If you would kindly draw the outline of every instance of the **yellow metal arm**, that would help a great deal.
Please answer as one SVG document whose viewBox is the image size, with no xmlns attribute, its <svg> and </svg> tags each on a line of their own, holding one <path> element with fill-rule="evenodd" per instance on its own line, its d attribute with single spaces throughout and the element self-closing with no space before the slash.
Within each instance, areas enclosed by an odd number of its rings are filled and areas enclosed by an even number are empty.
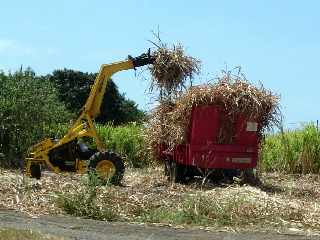
<svg viewBox="0 0 320 240">
<path fill-rule="evenodd" d="M 87 114 L 93 119 L 99 115 L 100 113 L 100 109 L 102 102 L 106 89 L 107 84 L 112 75 L 117 72 L 124 70 L 133 69 L 134 67 L 133 62 L 130 58 L 129 60 L 114 63 L 110 64 L 105 64 L 101 66 L 100 71 L 97 76 L 94 84 L 91 90 L 89 97 L 86 102 L 84 106 L 82 111 L 86 114 Z"/>
<path fill-rule="evenodd" d="M 103 64 L 100 69 L 90 93 L 88 98 L 84 106 L 81 111 L 81 114 L 65 136 L 59 141 L 59 145 L 63 145 L 71 140 L 76 138 L 80 138 L 86 136 L 91 137 L 95 139 L 98 150 L 104 150 L 105 148 L 104 144 L 99 138 L 93 123 L 93 119 L 100 114 L 100 109 L 106 89 L 108 81 L 114 73 L 124 70 L 133 69 L 134 67 L 134 62 L 131 58 L 127 60 L 110 64 Z"/>
<path fill-rule="evenodd" d="M 134 58 L 129 55 L 128 60 L 113 63 L 109 64 L 103 64 L 100 69 L 93 86 L 89 96 L 82 110 L 82 113 L 87 115 L 93 119 L 100 114 L 100 109 L 106 89 L 108 81 L 114 73 L 125 70 L 131 69 L 153 63 L 154 61 L 154 57 L 150 55 L 150 48 L 149 52 Z"/>
</svg>

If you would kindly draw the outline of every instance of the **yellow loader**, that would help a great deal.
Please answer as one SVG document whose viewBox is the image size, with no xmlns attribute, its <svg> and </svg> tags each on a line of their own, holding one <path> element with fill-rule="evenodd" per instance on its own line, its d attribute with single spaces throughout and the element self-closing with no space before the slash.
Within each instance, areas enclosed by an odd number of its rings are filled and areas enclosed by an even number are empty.
<svg viewBox="0 0 320 240">
<path fill-rule="evenodd" d="M 100 179 L 109 181 L 115 184 L 119 184 L 123 177 L 125 169 L 123 161 L 117 154 L 107 150 L 104 144 L 100 139 L 94 125 L 94 120 L 100 113 L 100 108 L 106 89 L 107 83 L 113 74 L 120 71 L 132 69 L 154 63 L 154 58 L 149 52 L 134 58 L 130 56 L 126 60 L 109 64 L 102 65 L 93 85 L 88 98 L 85 104 L 82 108 L 79 116 L 70 128 L 65 136 L 58 140 L 48 138 L 38 143 L 30 148 L 25 161 L 25 171 L 28 176 L 35 178 L 40 179 L 41 175 L 41 167 L 46 166 L 56 173 L 65 172 L 85 173 L 92 170 Z M 82 140 L 89 137 L 95 142 L 96 148 L 92 149 Z"/>
</svg>

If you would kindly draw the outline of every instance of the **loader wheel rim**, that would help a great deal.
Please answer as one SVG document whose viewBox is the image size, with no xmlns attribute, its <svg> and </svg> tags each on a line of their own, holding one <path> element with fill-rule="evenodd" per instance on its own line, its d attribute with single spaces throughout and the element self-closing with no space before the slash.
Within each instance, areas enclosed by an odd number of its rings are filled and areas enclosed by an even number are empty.
<svg viewBox="0 0 320 240">
<path fill-rule="evenodd" d="M 103 179 L 107 179 L 111 178 L 115 175 L 116 171 L 116 168 L 113 162 L 109 160 L 103 160 L 98 162 L 96 167 L 96 171 L 99 177 Z"/>
</svg>

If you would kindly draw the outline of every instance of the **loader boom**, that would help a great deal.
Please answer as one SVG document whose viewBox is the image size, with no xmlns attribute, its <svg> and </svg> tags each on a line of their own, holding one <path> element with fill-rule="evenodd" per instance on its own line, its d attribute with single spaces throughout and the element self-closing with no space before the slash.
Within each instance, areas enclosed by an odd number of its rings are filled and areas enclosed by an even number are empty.
<svg viewBox="0 0 320 240">
<path fill-rule="evenodd" d="M 100 109 L 106 89 L 109 80 L 113 74 L 120 71 L 132 69 L 153 63 L 154 59 L 150 54 L 150 49 L 149 52 L 141 55 L 135 58 L 129 56 L 127 60 L 122 61 L 109 64 L 103 64 L 101 67 L 92 87 L 88 98 L 80 113 L 79 117 L 73 123 L 64 137 L 55 142 L 50 139 L 46 139 L 35 145 L 30 148 L 29 154 L 26 160 L 26 171 L 27 175 L 30 175 L 30 167 L 33 165 L 45 164 L 55 172 L 60 172 L 61 169 L 53 164 L 50 160 L 49 153 L 53 150 L 61 148 L 83 137 L 90 137 L 94 139 L 96 143 L 98 152 L 106 150 L 96 131 L 93 120 L 100 114 Z M 82 162 L 77 160 L 75 170 L 80 173 L 85 171 L 85 167 Z"/>
<path fill-rule="evenodd" d="M 132 69 L 134 68 L 133 63 L 130 59 L 128 60 L 114 63 L 110 64 L 104 64 L 102 65 L 92 88 L 89 96 L 83 108 L 83 111 L 87 114 L 93 119 L 99 115 L 100 113 L 100 109 L 105 92 L 108 81 L 114 73 L 125 70 Z"/>
<path fill-rule="evenodd" d="M 70 129 L 65 137 L 60 140 L 60 144 L 63 144 L 72 140 L 75 136 L 80 137 L 86 136 L 94 138 L 96 142 L 98 150 L 104 150 L 105 146 L 97 135 L 96 130 L 94 126 L 93 121 L 100 113 L 100 109 L 103 99 L 106 90 L 107 84 L 113 74 L 117 72 L 134 68 L 133 60 L 129 59 L 124 61 L 108 64 L 104 64 L 102 65 L 98 74 L 92 87 L 88 98 L 85 104 L 80 113 L 80 115 L 76 121 Z"/>
</svg>

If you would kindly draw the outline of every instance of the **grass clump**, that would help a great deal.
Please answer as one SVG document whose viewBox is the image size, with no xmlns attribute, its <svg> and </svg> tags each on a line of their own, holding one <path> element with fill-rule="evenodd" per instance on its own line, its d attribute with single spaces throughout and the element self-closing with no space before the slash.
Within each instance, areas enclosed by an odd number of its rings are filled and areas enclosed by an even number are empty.
<svg viewBox="0 0 320 240">
<path fill-rule="evenodd" d="M 287 173 L 320 173 L 320 134 L 317 128 L 312 124 L 308 124 L 299 129 L 291 130 L 283 130 L 279 133 L 267 135 L 262 145 L 261 158 L 261 162 L 260 162 L 262 170 L 267 171 L 279 171 Z"/>
<path fill-rule="evenodd" d="M 68 214 L 75 216 L 98 220 L 114 221 L 118 219 L 118 216 L 112 205 L 108 204 L 103 204 L 99 203 L 98 199 L 99 195 L 99 186 L 101 185 L 99 180 L 93 173 L 86 181 L 83 186 L 80 187 L 77 192 L 70 193 L 66 192 L 59 194 L 56 200 L 57 205 L 61 208 Z"/>
<path fill-rule="evenodd" d="M 97 189 L 84 188 L 86 189 L 81 189 L 79 193 L 75 194 L 65 194 L 61 195 L 58 201 L 58 205 L 68 214 L 75 216 L 98 220 L 102 220 L 113 221 L 117 220 L 118 216 L 112 209 L 107 206 L 102 206 L 97 204 L 96 200 L 97 194 Z"/>
</svg>

